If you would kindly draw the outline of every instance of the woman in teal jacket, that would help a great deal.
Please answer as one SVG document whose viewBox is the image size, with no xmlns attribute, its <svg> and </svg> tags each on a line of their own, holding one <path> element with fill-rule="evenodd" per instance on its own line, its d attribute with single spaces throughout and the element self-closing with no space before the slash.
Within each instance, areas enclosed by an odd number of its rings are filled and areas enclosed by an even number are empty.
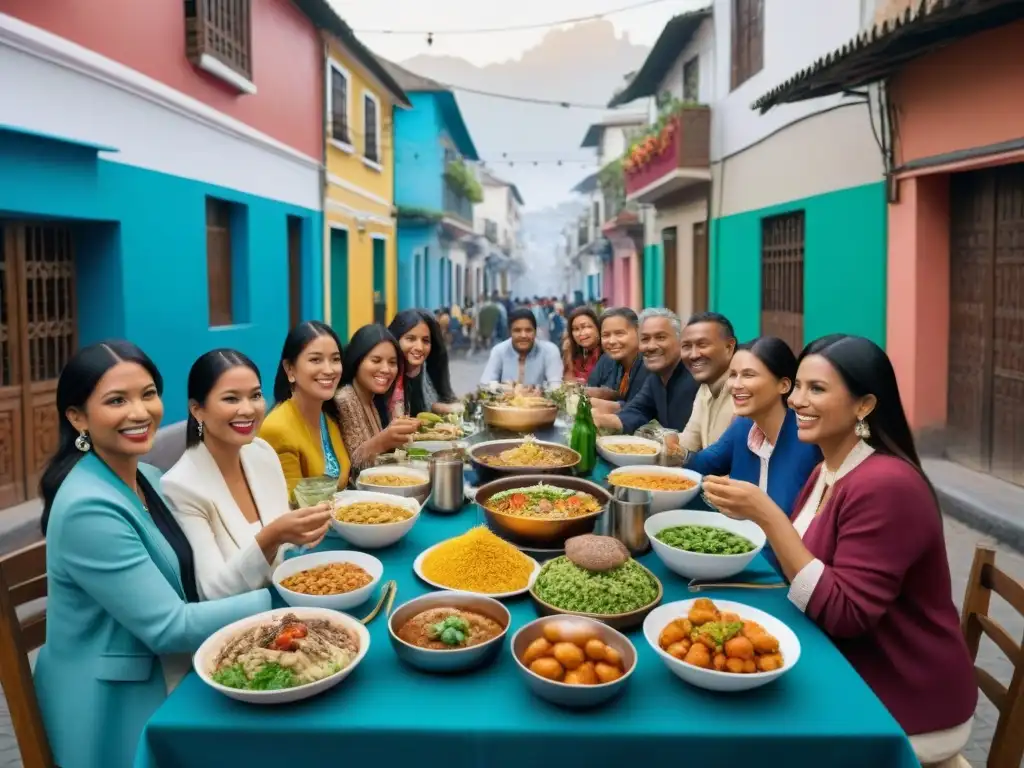
<svg viewBox="0 0 1024 768">
<path fill-rule="evenodd" d="M 146 721 L 190 668 L 190 656 L 208 636 L 229 623 L 272 607 L 267 589 L 202 604 L 198 600 L 191 548 L 159 492 L 159 471 L 138 461 L 150 449 L 163 414 L 161 377 L 151 359 L 129 342 L 117 341 L 85 347 L 72 358 L 61 373 L 56 392 L 60 445 L 42 477 L 43 531 L 46 536 L 48 588 L 46 640 L 34 670 L 37 695 L 56 764 L 62 768 L 126 768 L 131 765 Z"/>
</svg>

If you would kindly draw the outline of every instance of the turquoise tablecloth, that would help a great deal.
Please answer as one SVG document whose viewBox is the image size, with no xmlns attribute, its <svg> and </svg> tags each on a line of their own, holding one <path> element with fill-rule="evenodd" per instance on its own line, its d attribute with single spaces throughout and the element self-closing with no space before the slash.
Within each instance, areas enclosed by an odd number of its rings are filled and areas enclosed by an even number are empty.
<svg viewBox="0 0 1024 768">
<path fill-rule="evenodd" d="M 207 688 L 194 674 L 189 675 L 155 714 L 141 740 L 135 768 L 199 768 L 229 765 L 250 768 L 275 768 L 314 761 L 325 765 L 436 768 L 525 768 L 529 766 L 673 766 L 772 766 L 830 768 L 908 768 L 918 765 L 903 731 L 826 637 L 787 601 L 784 590 L 721 590 L 706 594 L 743 602 L 772 613 L 793 628 L 803 644 L 800 662 L 778 682 L 746 694 L 715 694 L 688 686 L 669 673 L 637 629 L 629 633 L 638 651 L 638 666 L 623 696 L 599 709 L 583 712 L 562 710 L 530 695 L 507 651 L 491 667 L 454 677 L 425 674 L 399 664 L 390 645 L 383 616 L 370 624 L 371 647 L 360 667 L 337 688 L 306 702 L 276 707 L 259 707 L 235 702 Z M 413 575 L 411 563 L 419 552 L 482 521 L 474 504 L 454 516 L 427 513 L 398 545 L 375 553 L 385 564 L 384 578 L 398 581 L 397 605 L 430 590 Z M 668 571 L 652 553 L 639 559 L 664 582 L 664 602 L 692 598 L 683 579 Z M 507 601 L 515 629 L 538 616 L 528 597 Z M 770 567 L 760 557 L 753 568 L 767 578 Z M 332 538 L 323 546 L 338 549 L 346 545 Z M 374 605 L 372 601 L 352 613 L 363 616 Z"/>
</svg>

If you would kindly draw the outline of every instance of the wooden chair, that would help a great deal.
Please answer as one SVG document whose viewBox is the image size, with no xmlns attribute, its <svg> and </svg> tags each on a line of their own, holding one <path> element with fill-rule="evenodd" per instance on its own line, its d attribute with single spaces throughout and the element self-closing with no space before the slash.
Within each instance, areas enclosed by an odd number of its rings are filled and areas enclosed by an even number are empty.
<svg viewBox="0 0 1024 768">
<path fill-rule="evenodd" d="M 28 657 L 29 652 L 45 644 L 46 607 L 18 616 L 17 609 L 30 603 L 45 598 L 47 594 L 46 559 L 45 542 L 40 542 L 0 558 L 0 680 L 9 708 L 15 734 L 25 768 L 54 768 L 53 759 L 39 709 Z"/>
<path fill-rule="evenodd" d="M 975 670 L 979 689 L 1000 712 L 990 749 L 987 768 L 1019 768 L 1024 757 L 1024 653 L 1021 645 L 1014 641 L 1006 631 L 989 616 L 991 596 L 993 591 L 1024 617 L 1024 586 L 996 567 L 994 550 L 978 545 L 974 558 L 965 596 L 962 618 L 962 627 L 972 659 L 976 661 L 982 635 L 987 635 L 1010 661 L 1014 669 L 1009 688 L 1005 687 L 990 674 L 976 665 Z"/>
</svg>

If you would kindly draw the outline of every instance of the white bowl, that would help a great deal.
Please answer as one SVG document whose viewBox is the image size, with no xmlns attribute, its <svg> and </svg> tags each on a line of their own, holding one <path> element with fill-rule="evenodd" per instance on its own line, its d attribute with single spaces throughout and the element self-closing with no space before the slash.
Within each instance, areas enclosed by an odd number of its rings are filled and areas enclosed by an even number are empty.
<svg viewBox="0 0 1024 768">
<path fill-rule="evenodd" d="M 444 450 L 450 450 L 458 447 L 458 440 L 445 441 L 433 440 L 416 441 L 409 444 L 407 448 L 415 448 L 424 450 L 432 454 Z"/>
<path fill-rule="evenodd" d="M 382 577 L 384 568 L 380 560 L 365 553 L 353 551 L 323 551 L 286 559 L 274 571 L 272 580 L 281 597 L 292 607 L 313 607 L 344 611 L 349 610 L 365 603 L 371 596 Z M 281 582 L 291 576 L 303 571 L 333 563 L 349 563 L 361 567 L 373 578 L 369 584 L 349 592 L 331 595 L 311 595 L 293 591 L 282 586 Z"/>
<path fill-rule="evenodd" d="M 210 636 L 193 655 L 193 665 L 200 679 L 213 689 L 233 699 L 249 703 L 262 704 L 284 704 L 309 698 L 333 687 L 346 678 L 360 663 L 369 649 L 370 636 L 365 626 L 351 616 L 330 609 L 307 607 L 273 609 L 235 622 Z M 293 614 L 299 619 L 325 619 L 344 627 L 358 638 L 359 650 L 352 662 L 344 669 L 324 679 L 289 689 L 264 691 L 240 690 L 226 687 L 214 681 L 211 676 L 212 666 L 216 658 L 226 643 L 242 632 L 260 624 L 271 621 L 286 614 Z"/>
<path fill-rule="evenodd" d="M 610 472 L 607 479 L 610 485 L 615 485 L 615 479 L 617 475 L 628 473 L 632 474 L 655 475 L 688 478 L 697 484 L 689 490 L 677 491 L 649 491 L 652 496 L 652 514 L 685 507 L 700 492 L 702 477 L 699 473 L 684 468 L 661 466 L 631 466 L 617 469 Z"/>
<path fill-rule="evenodd" d="M 378 493 L 407 498 L 417 498 L 428 493 L 430 485 L 430 476 L 427 470 L 416 467 L 397 465 L 384 465 L 361 470 L 356 479 L 356 485 L 359 490 Z M 418 481 L 415 485 L 405 486 L 382 486 L 373 484 L 374 477 L 383 475 L 398 475 Z"/>
<path fill-rule="evenodd" d="M 390 546 L 404 537 L 420 517 L 420 504 L 417 500 L 378 492 L 346 490 L 335 495 L 333 503 L 334 509 L 330 523 L 332 528 L 339 536 L 357 547 L 375 549 Z M 400 522 L 381 524 L 364 524 L 343 522 L 337 519 L 336 510 L 354 503 L 369 501 L 404 507 L 413 513 L 411 517 Z"/>
<path fill-rule="evenodd" d="M 758 525 L 750 521 L 733 519 L 717 512 L 694 510 L 670 510 L 652 516 L 645 521 L 644 530 L 651 542 L 654 552 L 670 570 L 689 579 L 723 579 L 736 575 L 745 569 L 762 550 L 766 543 L 766 535 Z M 690 552 L 667 545 L 656 538 L 656 534 L 664 529 L 685 525 L 693 525 L 717 527 L 749 539 L 756 546 L 751 552 L 738 555 L 719 555 Z"/>
<path fill-rule="evenodd" d="M 599 455 L 610 464 L 620 467 L 628 466 L 651 465 L 656 464 L 664 446 L 656 441 L 638 437 L 625 435 L 619 436 L 609 435 L 597 438 L 597 447 Z M 609 449 L 608 446 L 618 444 L 643 445 L 657 450 L 654 454 L 647 455 L 618 453 Z"/>
<path fill-rule="evenodd" d="M 801 645 L 795 633 L 786 625 L 768 613 L 744 604 L 723 600 L 712 600 L 719 610 L 733 612 L 739 615 L 741 619 L 758 622 L 770 634 L 778 639 L 784 663 L 783 668 L 773 671 L 748 674 L 736 674 L 697 667 L 675 658 L 660 648 L 658 638 L 663 629 L 674 620 L 687 617 L 690 609 L 696 599 L 675 602 L 660 606 L 649 614 L 643 623 L 643 633 L 650 645 L 672 673 L 684 681 L 697 687 L 712 691 L 729 692 L 745 691 L 760 687 L 777 679 L 794 667 L 800 657 Z"/>
</svg>

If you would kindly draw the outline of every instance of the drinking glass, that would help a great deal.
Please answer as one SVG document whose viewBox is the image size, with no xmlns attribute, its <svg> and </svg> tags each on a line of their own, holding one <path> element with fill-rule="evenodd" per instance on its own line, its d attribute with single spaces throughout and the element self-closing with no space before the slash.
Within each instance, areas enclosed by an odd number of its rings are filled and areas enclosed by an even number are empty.
<svg viewBox="0 0 1024 768">
<path fill-rule="evenodd" d="M 301 479 L 297 485 L 294 492 L 296 502 L 300 508 L 314 506 L 323 502 L 331 500 L 338 489 L 338 479 L 327 476 L 317 476 L 319 477 L 305 478 Z"/>
</svg>

